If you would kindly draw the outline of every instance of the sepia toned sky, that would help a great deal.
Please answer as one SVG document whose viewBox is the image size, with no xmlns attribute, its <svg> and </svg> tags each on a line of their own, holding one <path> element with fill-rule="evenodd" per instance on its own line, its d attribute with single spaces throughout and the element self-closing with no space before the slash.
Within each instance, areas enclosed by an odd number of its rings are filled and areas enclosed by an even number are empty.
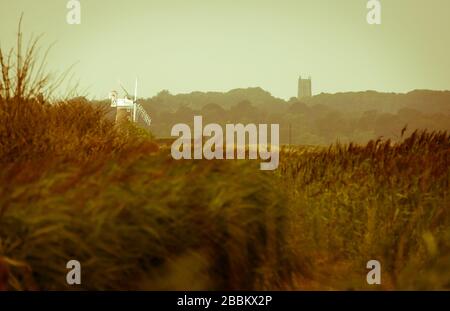
<svg viewBox="0 0 450 311">
<path fill-rule="evenodd" d="M 139 78 L 139 97 L 151 97 L 164 88 L 174 94 L 195 91 L 226 91 L 233 88 L 259 86 L 276 96 L 287 99 L 296 95 L 298 74 L 313 76 L 313 93 L 370 90 L 390 92 L 406 92 L 416 89 L 450 90 L 450 0 L 382 0 L 382 25 L 369 25 L 366 21 L 366 0 L 242 0 L 238 1 L 220 0 L 133 0 L 123 1 L 101 0 L 80 0 L 82 9 L 81 25 L 66 24 L 67 0 L 0 0 L 0 44 L 5 49 L 13 44 L 20 14 L 24 13 L 23 31 L 27 34 L 45 34 L 43 43 L 48 44 L 57 41 L 48 60 L 50 69 L 61 70 L 76 62 L 75 73 L 92 98 L 106 98 L 111 89 L 117 89 L 118 78 L 132 91 L 135 77 Z"/>
</svg>

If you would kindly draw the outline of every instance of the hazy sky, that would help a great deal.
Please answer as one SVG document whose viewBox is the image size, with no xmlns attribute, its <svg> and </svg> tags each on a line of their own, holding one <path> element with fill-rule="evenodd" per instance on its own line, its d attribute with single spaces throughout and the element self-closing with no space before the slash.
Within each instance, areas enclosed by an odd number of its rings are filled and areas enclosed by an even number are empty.
<svg viewBox="0 0 450 311">
<path fill-rule="evenodd" d="M 75 74 L 93 97 L 105 98 L 111 89 L 117 89 L 118 77 L 132 91 L 135 76 L 140 80 L 139 96 L 149 97 L 166 88 L 173 94 L 195 91 L 226 91 L 233 88 L 259 86 L 282 98 L 296 97 L 298 74 L 313 76 L 313 93 L 367 90 L 368 89 L 392 92 L 405 92 L 415 89 L 450 89 L 450 0 L 382 0 L 382 25 L 369 25 L 366 21 L 366 0 L 307 0 L 277 1 L 251 0 L 227 1 L 211 0 L 207 1 L 135 0 L 120 1 L 104 0 L 80 0 L 82 9 L 81 25 L 66 24 L 67 0 L 0 0 L 0 45 L 10 47 L 13 42 L 20 13 L 24 12 L 24 33 L 45 34 L 45 43 L 56 42 L 48 62 L 51 68 L 64 69 L 76 61 Z"/>
</svg>

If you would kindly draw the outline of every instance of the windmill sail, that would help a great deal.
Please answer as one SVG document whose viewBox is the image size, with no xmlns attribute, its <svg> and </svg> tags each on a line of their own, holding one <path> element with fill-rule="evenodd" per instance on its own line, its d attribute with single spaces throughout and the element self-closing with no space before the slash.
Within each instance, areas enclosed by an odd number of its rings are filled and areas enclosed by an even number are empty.
<svg viewBox="0 0 450 311">
<path fill-rule="evenodd" d="M 138 81 L 136 77 L 135 86 L 134 101 L 135 103 L 137 100 L 137 87 Z"/>
<path fill-rule="evenodd" d="M 133 105 L 133 121 L 136 122 L 137 120 L 137 85 L 138 81 L 136 77 L 135 86 L 134 98 Z"/>
<path fill-rule="evenodd" d="M 145 110 L 142 105 L 136 103 L 136 109 L 137 113 L 143 120 L 147 126 L 150 126 L 151 124 L 151 119 L 150 117 Z"/>
<path fill-rule="evenodd" d="M 125 93 L 127 98 L 129 97 L 129 94 L 125 87 L 123 86 L 120 80 L 118 80 L 118 83 L 120 87 Z"/>
</svg>

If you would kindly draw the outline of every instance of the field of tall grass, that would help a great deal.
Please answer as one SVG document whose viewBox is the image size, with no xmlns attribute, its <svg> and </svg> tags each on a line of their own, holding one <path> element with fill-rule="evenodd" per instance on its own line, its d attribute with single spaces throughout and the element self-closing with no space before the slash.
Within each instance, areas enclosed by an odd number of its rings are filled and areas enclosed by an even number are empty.
<svg viewBox="0 0 450 311">
<path fill-rule="evenodd" d="M 301 148 L 288 150 L 284 155 L 279 173 L 284 187 L 289 192 L 290 202 L 289 209 L 291 248 L 299 254 L 295 257 L 304 264 L 296 287 L 318 289 L 371 289 L 363 275 L 367 274 L 366 263 L 372 259 L 380 261 L 382 268 L 382 283 L 379 289 L 450 289 L 450 203 L 449 192 L 450 170 L 450 137 L 448 133 L 438 132 L 415 132 L 395 145 L 389 141 L 372 141 L 363 146 L 353 145 L 333 145 L 327 149 Z"/>
<path fill-rule="evenodd" d="M 280 168 L 274 172 L 260 172 L 257 163 L 249 161 L 174 161 L 166 149 L 159 150 L 158 145 L 137 130 L 117 128 L 105 118 L 102 110 L 85 103 L 67 102 L 54 105 L 17 101 L 1 101 L 0 106 L 0 163 L 0 269 L 7 278 L 7 289 L 74 289 L 66 284 L 66 262 L 73 259 L 81 261 L 83 281 L 76 289 L 370 289 L 365 280 L 367 260 L 376 259 L 382 263 L 382 289 L 448 289 L 450 284 L 450 223 L 449 180 L 450 136 L 445 133 L 416 133 L 399 143 L 374 141 L 364 146 L 336 145 L 329 148 L 293 147 L 282 151 Z"/>
<path fill-rule="evenodd" d="M 23 53 L 0 54 L 2 73 L 0 77 L 0 289 L 20 290 L 205 289 L 450 289 L 450 219 L 449 184 L 450 137 L 448 133 L 417 132 L 397 143 L 378 140 L 363 146 L 338 144 L 328 147 L 290 147 L 282 149 L 280 167 L 275 171 L 260 171 L 257 161 L 174 161 L 166 148 L 160 148 L 149 133 L 131 124 L 118 128 L 107 118 L 105 109 L 80 100 L 50 100 L 50 78 L 31 64 L 37 59 L 32 46 Z M 380 260 L 382 267 L 382 285 L 369 287 L 366 282 L 366 262 L 373 259 Z M 82 285 L 69 286 L 66 282 L 66 263 L 74 258 L 82 265 Z"/>
</svg>

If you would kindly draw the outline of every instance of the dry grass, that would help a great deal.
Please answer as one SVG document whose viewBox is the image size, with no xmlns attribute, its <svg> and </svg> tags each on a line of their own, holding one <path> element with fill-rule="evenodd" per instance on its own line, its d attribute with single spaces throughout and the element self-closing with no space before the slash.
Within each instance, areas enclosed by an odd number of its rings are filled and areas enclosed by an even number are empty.
<svg viewBox="0 0 450 311">
<path fill-rule="evenodd" d="M 73 258 L 79 260 L 83 266 L 83 289 L 112 289 L 161 288 L 156 276 L 168 265 L 178 261 L 179 271 L 192 269 L 178 258 L 193 251 L 201 255 L 199 261 L 207 262 L 206 272 L 213 280 L 209 288 L 265 288 L 279 281 L 285 251 L 281 250 L 283 223 L 283 197 L 277 192 L 270 191 L 272 180 L 268 174 L 252 174 L 257 167 L 237 163 L 189 162 L 176 162 L 163 153 L 151 154 L 142 152 L 139 157 L 119 159 L 83 164 L 65 163 L 63 167 L 48 167 L 40 178 L 14 185 L 11 191 L 2 194 L 2 205 L 8 207 L 0 221 L 0 256 L 10 261 L 11 285 L 14 289 L 28 288 L 53 289 L 69 288 L 65 283 L 65 262 Z M 184 280 L 181 274 L 176 280 L 195 287 L 198 279 Z M 11 178 L 1 178 L 0 184 L 11 183 Z M 234 176 L 243 176 L 239 182 L 235 182 Z"/>
<path fill-rule="evenodd" d="M 302 282 L 309 284 L 311 280 L 318 281 L 324 288 L 369 288 L 365 282 L 365 263 L 371 259 L 377 259 L 383 264 L 383 289 L 450 289 L 450 266 L 448 262 L 450 254 L 450 203 L 449 199 L 450 157 L 450 136 L 446 133 L 415 132 L 400 143 L 373 141 L 364 146 L 348 145 L 335 145 L 327 149 L 301 150 L 285 154 L 280 169 L 285 188 L 289 189 L 292 202 L 291 209 L 293 217 L 292 247 L 298 250 L 300 260 L 308 265 Z"/>
<path fill-rule="evenodd" d="M 268 288 L 282 281 L 282 276 L 288 274 L 289 252 L 283 249 L 285 214 L 284 196 L 279 191 L 270 191 L 276 186 L 272 175 L 262 173 L 254 163 L 174 161 L 167 152 L 160 151 L 149 135 L 145 135 L 131 124 L 126 128 L 117 128 L 106 118 L 102 109 L 93 107 L 86 103 L 74 101 L 48 105 L 36 101 L 14 100 L 0 101 L 1 146 L 0 195 L 0 271 L 9 278 L 0 285 L 12 289 L 74 289 L 65 283 L 66 261 L 77 258 L 82 264 L 83 284 L 75 289 L 189 289 L 184 287 L 204 289 L 218 288 L 237 289 Z M 208 283 L 196 275 L 172 273 L 165 270 L 186 271 L 192 268 L 192 258 L 195 258 Z"/>
<path fill-rule="evenodd" d="M 22 15 L 18 24 L 18 28 L 16 46 L 6 51 L 0 46 L 0 65 L 1 69 L 0 80 L 0 100 L 9 100 L 13 99 L 28 100 L 34 100 L 42 103 L 52 98 L 55 92 L 63 83 L 69 75 L 73 66 L 59 74 L 46 71 L 47 58 L 51 49 L 51 46 L 41 53 L 40 42 L 41 36 L 32 36 L 24 47 L 24 40 L 22 30 Z M 68 87 L 66 96 L 70 97 L 76 95 L 77 84 Z"/>
</svg>

